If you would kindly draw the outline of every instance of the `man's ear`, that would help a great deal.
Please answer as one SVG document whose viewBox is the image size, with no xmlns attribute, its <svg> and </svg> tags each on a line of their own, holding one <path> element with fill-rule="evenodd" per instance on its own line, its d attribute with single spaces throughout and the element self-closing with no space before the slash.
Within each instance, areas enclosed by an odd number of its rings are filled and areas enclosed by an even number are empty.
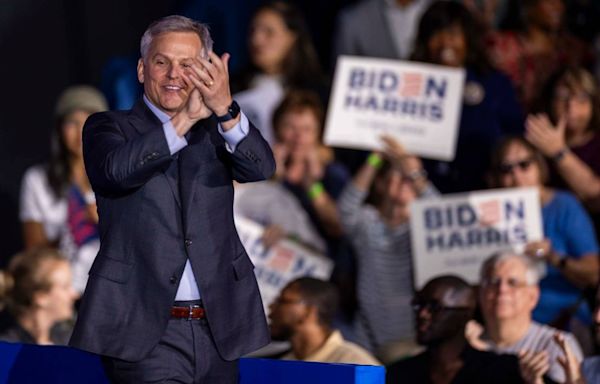
<svg viewBox="0 0 600 384">
<path fill-rule="evenodd" d="M 535 308 L 539 300 L 540 294 L 540 289 L 538 285 L 535 285 L 529 288 L 528 296 L 530 300 L 529 304 L 531 312 Z"/>
<path fill-rule="evenodd" d="M 144 82 L 144 63 L 142 58 L 141 57 L 138 61 L 137 68 L 137 74 L 138 80 L 142 85 Z"/>
</svg>

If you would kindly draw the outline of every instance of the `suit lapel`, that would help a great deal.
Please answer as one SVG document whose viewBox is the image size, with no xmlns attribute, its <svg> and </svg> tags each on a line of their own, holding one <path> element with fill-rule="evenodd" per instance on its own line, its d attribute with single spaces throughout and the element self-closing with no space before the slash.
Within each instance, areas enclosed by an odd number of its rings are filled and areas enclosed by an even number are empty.
<svg viewBox="0 0 600 384">
<path fill-rule="evenodd" d="M 134 106 L 129 116 L 129 122 L 141 136 L 154 129 L 163 129 L 162 124 L 158 118 L 146 105 L 142 98 Z M 162 175 L 166 180 L 177 204 L 181 210 L 182 207 L 180 196 L 180 192 L 178 186 L 178 173 L 179 173 L 177 161 L 173 161 L 169 167 L 162 171 Z"/>
<path fill-rule="evenodd" d="M 204 122 L 199 122 L 192 128 L 187 136 L 188 145 L 179 152 L 179 176 L 183 218 L 184 228 L 187 224 L 196 188 L 197 174 L 202 167 L 202 163 L 203 155 L 206 149 L 205 145 L 208 138 L 208 130 L 203 126 Z"/>
</svg>

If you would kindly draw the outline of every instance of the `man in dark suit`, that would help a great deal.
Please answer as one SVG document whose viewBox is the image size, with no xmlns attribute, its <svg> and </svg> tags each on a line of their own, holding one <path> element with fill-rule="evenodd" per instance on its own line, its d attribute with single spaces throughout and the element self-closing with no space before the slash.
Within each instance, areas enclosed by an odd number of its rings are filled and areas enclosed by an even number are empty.
<svg viewBox="0 0 600 384">
<path fill-rule="evenodd" d="M 101 248 L 92 268 L 70 345 L 101 355 L 107 376 L 115 382 L 134 383 L 154 382 L 211 383 L 237 383 L 237 358 L 268 343 L 269 335 L 252 264 L 237 236 L 232 215 L 233 181 L 248 182 L 269 178 L 274 171 L 274 161 L 268 145 L 231 98 L 227 65 L 230 55 L 219 57 L 212 52 L 212 40 L 205 26 L 182 16 L 169 16 L 152 24 L 142 37 L 138 77 L 144 88 L 144 97 L 130 110 L 94 114 L 86 123 L 83 135 L 84 157 L 86 170 L 97 197 Z"/>
</svg>

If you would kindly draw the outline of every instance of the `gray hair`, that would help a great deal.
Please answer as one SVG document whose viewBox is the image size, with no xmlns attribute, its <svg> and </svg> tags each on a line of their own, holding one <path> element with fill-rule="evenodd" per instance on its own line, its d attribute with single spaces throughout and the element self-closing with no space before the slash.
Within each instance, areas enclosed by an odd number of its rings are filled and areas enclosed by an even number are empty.
<svg viewBox="0 0 600 384">
<path fill-rule="evenodd" d="M 492 271 L 501 263 L 510 259 L 515 259 L 520 261 L 525 266 L 526 270 L 525 278 L 528 285 L 537 285 L 539 282 L 543 274 L 543 264 L 535 261 L 526 255 L 507 250 L 503 251 L 500 251 L 490 256 L 482 265 L 480 271 L 480 283 L 483 283 L 489 276 Z"/>
<path fill-rule="evenodd" d="M 207 25 L 201 23 L 186 17 L 178 15 L 170 15 L 155 21 L 148 27 L 141 38 L 140 47 L 140 51 L 142 59 L 146 60 L 146 56 L 153 39 L 160 34 L 168 32 L 189 32 L 196 33 L 199 37 L 203 47 L 202 54 L 206 59 L 208 56 L 208 52 L 212 51 L 213 46 L 213 42 Z"/>
</svg>

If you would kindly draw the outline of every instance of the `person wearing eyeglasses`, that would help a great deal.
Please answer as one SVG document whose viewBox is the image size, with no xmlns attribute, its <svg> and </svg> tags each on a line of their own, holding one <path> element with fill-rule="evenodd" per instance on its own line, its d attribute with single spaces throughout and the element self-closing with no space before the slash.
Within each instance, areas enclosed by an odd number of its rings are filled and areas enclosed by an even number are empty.
<svg viewBox="0 0 600 384">
<path fill-rule="evenodd" d="M 552 325 L 561 329 L 584 328 L 591 324 L 591 310 L 585 299 L 584 290 L 597 285 L 600 265 L 598 258 L 598 243 L 591 220 L 580 202 L 569 192 L 547 187 L 547 167 L 543 157 L 531 144 L 522 137 L 515 136 L 505 138 L 496 149 L 492 157 L 491 185 L 495 187 L 535 187 L 539 190 L 544 236 L 544 240 L 529 242 L 524 253 L 532 259 L 543 261 L 547 269 L 546 276 L 540 280 L 540 298 L 533 314 L 533 319 L 538 322 Z"/>
<path fill-rule="evenodd" d="M 476 304 L 475 292 L 463 279 L 449 274 L 431 279 L 421 290 L 416 293 L 412 302 L 416 325 L 417 342 L 427 348 L 423 353 L 397 362 L 387 366 L 386 382 L 390 384 L 403 383 L 415 383 L 490 384 L 523 383 L 518 360 L 515 355 L 499 355 L 492 352 L 477 350 L 470 346 L 465 337 L 464 331 L 467 323 L 473 316 Z"/>
<path fill-rule="evenodd" d="M 498 353 L 511 353 L 519 356 L 522 364 L 531 366 L 530 374 L 537 379 L 543 379 L 544 375 L 556 382 L 564 383 L 566 379 L 564 370 L 559 360 L 565 358 L 562 348 L 554 339 L 558 333 L 569 345 L 579 364 L 583 358 L 583 354 L 578 343 L 572 334 L 560 331 L 555 328 L 535 322 L 532 318 L 532 313 L 537 303 L 540 294 L 539 281 L 541 264 L 524 255 L 507 251 L 494 254 L 483 263 L 480 274 L 479 303 L 485 324 L 484 331 L 480 339 L 488 349 Z"/>
<path fill-rule="evenodd" d="M 309 277 L 303 277 L 292 281 L 285 286 L 278 297 L 270 306 L 269 316 L 271 336 L 273 340 L 291 342 L 291 350 L 280 358 L 284 360 L 296 360 L 316 362 L 357 364 L 362 365 L 381 365 L 378 361 L 366 350 L 354 343 L 344 340 L 340 331 L 333 328 L 333 321 L 337 311 L 339 300 L 339 294 L 335 285 L 329 282 Z"/>
</svg>

